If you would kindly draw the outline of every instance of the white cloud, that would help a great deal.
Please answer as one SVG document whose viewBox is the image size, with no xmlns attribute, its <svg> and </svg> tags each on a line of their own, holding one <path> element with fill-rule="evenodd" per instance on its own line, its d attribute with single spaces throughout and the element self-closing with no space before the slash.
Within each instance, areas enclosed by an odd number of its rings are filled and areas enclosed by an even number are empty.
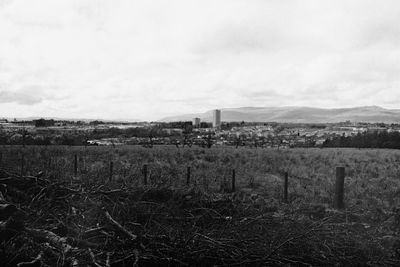
<svg viewBox="0 0 400 267">
<path fill-rule="evenodd" d="M 24 88 L 20 90 L 15 91 L 11 91 L 2 88 L 0 91 L 0 103 L 16 103 L 22 105 L 33 105 L 42 102 L 42 98 L 39 95 L 30 93 L 38 88 L 31 87 L 29 88 Z"/>
<path fill-rule="evenodd" d="M 15 0 L 2 0 L 0 4 L 0 84 L 8 86 L 0 89 L 0 116 L 40 116 L 155 119 L 174 114 L 200 112 L 217 107 L 227 107 L 271 105 L 308 105 L 337 107 L 375 104 L 397 109 L 400 95 L 396 90 L 400 82 L 400 30 L 400 2 L 392 0 L 383 1 L 373 0 L 327 1 L 309 0 L 275 0 L 162 1 L 48 0 L 29 1 Z"/>
</svg>

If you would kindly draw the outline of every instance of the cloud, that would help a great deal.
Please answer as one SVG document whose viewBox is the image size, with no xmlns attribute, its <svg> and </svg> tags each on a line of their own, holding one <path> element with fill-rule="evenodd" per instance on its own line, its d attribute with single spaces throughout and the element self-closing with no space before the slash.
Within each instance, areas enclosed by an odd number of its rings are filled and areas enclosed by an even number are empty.
<svg viewBox="0 0 400 267">
<path fill-rule="evenodd" d="M 13 91 L 1 88 L 0 89 L 0 103 L 15 103 L 28 106 L 38 104 L 42 102 L 43 100 L 32 87 L 30 88 L 24 88 L 19 90 Z"/>
<path fill-rule="evenodd" d="M 0 83 L 8 86 L 0 89 L 0 117 L 4 113 L 47 116 L 49 111 L 57 117 L 129 117 L 150 120 L 181 113 L 195 113 L 219 107 L 301 105 L 338 107 L 374 104 L 394 108 L 399 106 L 393 99 L 399 99 L 400 45 L 400 5 L 399 1 L 357 0 L 348 1 L 292 0 L 275 1 L 253 0 L 193 1 L 189 0 L 147 1 L 118 0 L 114 1 L 68 0 L 8 1 L 0 0 Z"/>
<path fill-rule="evenodd" d="M 250 25 L 238 23 L 233 24 L 229 23 L 230 24 L 223 25 L 217 30 L 206 37 L 204 41 L 195 49 L 195 52 L 208 54 L 206 53 L 238 53 L 255 52 L 260 53 L 273 52 L 282 48 L 287 40 L 285 36 L 278 31 L 271 25 Z"/>
</svg>

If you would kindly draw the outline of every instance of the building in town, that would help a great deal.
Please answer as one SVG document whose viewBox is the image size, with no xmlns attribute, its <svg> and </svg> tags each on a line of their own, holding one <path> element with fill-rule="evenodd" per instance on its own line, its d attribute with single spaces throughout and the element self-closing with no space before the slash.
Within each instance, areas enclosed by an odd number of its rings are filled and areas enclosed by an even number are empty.
<svg viewBox="0 0 400 267">
<path fill-rule="evenodd" d="M 212 124 L 214 128 L 219 128 L 221 125 L 221 110 L 216 109 L 216 110 L 213 111 L 213 117 Z"/>
</svg>

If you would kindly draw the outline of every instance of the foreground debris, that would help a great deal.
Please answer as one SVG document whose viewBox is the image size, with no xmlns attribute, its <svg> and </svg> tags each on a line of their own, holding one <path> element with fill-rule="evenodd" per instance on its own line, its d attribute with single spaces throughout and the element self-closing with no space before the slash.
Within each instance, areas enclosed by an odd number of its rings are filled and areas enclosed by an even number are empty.
<svg viewBox="0 0 400 267">
<path fill-rule="evenodd" d="M 0 266 L 7 266 L 206 266 L 263 266 L 267 265 L 296 266 L 308 265 L 317 266 L 331 265 L 362 266 L 400 266 L 400 241 L 397 237 L 400 226 L 398 212 L 335 211 L 321 205 L 299 205 L 269 204 L 272 200 L 256 195 L 250 196 L 241 193 L 229 194 L 208 193 L 194 187 L 183 189 L 148 187 L 135 188 L 115 183 L 91 185 L 78 182 L 53 182 L 42 175 L 21 177 L 0 169 Z"/>
</svg>

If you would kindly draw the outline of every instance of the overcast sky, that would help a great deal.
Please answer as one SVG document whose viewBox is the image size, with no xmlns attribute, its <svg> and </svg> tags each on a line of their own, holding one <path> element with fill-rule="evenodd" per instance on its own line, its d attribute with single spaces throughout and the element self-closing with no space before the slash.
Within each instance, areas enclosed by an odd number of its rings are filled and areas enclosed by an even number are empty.
<svg viewBox="0 0 400 267">
<path fill-rule="evenodd" d="M 255 106 L 291 106 L 342 107 L 378 105 L 388 108 L 400 108 L 400 1 L 396 0 L 334 0 L 215 0 L 183 1 L 161 0 L 157 1 L 79 0 L 0 0 L 0 117 L 49 116 L 57 117 L 156 120 L 169 115 L 203 112 L 213 108 Z"/>
</svg>

